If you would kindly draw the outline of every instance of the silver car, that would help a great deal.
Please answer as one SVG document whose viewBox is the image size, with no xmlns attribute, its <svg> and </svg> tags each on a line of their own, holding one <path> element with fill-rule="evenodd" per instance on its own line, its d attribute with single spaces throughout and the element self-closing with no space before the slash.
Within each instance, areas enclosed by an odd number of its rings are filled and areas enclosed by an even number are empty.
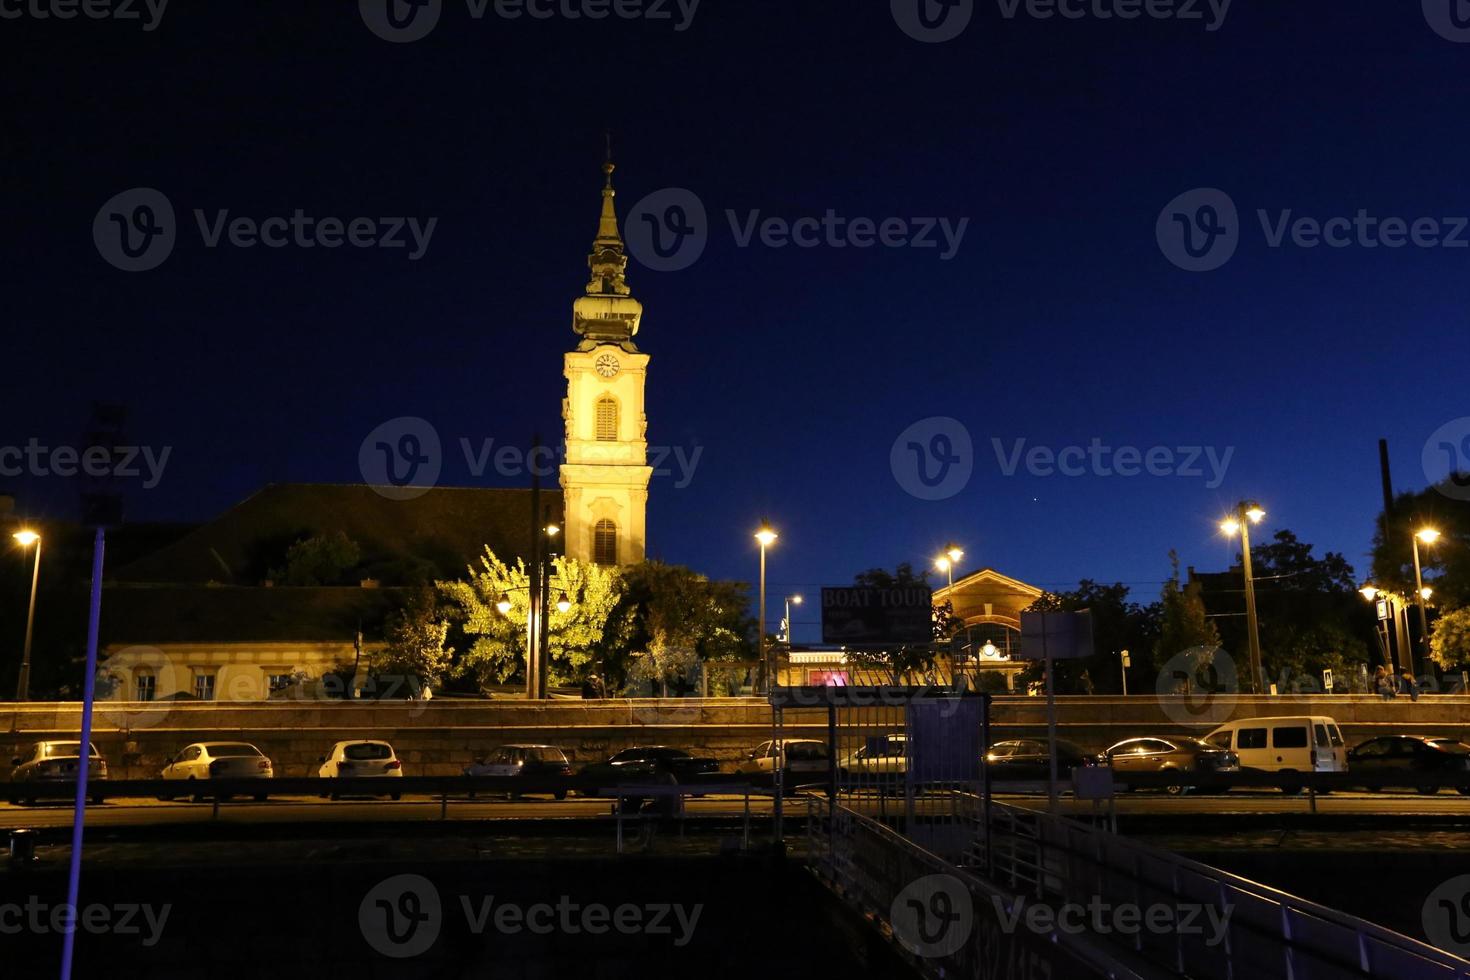
<svg viewBox="0 0 1470 980">
<path fill-rule="evenodd" d="M 6 795 L 12 804 L 24 801 L 33 803 L 40 797 L 72 796 L 79 771 L 81 741 L 68 741 L 46 741 L 35 743 L 23 755 L 12 758 L 11 782 Z M 91 783 L 108 779 L 108 767 L 94 743 L 89 743 L 88 781 Z M 105 796 L 94 787 L 89 796 L 90 802 L 101 805 Z"/>
<path fill-rule="evenodd" d="M 252 744 L 240 742 L 205 742 L 191 744 L 179 752 L 162 770 L 161 779 L 171 781 L 175 780 L 198 785 L 213 779 L 270 779 L 274 776 L 272 762 Z M 262 802 L 268 799 L 268 792 L 253 793 L 254 800 Z M 190 788 L 195 799 L 203 799 L 200 788 Z M 170 794 L 161 797 L 165 799 L 175 798 Z M 220 799 L 228 799 L 227 794 Z"/>
</svg>

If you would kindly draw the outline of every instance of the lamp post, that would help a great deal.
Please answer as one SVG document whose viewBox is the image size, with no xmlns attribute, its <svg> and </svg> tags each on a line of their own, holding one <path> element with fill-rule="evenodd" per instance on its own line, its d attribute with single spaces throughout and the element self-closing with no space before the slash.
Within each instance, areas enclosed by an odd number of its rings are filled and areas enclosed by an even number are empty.
<svg viewBox="0 0 1470 980">
<path fill-rule="evenodd" d="M 1418 607 L 1421 634 L 1422 656 L 1427 660 L 1429 639 L 1427 623 L 1427 607 L 1428 592 L 1423 583 L 1419 545 L 1421 541 L 1428 546 L 1434 544 L 1440 536 L 1440 532 L 1436 529 L 1426 527 L 1419 530 L 1412 535 L 1414 564 L 1416 583 L 1416 603 Z M 1412 652 L 1408 657 L 1410 675 L 1417 676 L 1414 668 Z"/>
<path fill-rule="evenodd" d="M 760 546 L 759 584 L 758 599 L 758 617 L 759 657 L 762 671 L 766 673 L 765 686 L 768 695 L 774 684 L 772 665 L 768 662 L 765 624 L 766 602 L 766 550 L 779 536 L 765 521 L 761 526 L 754 535 Z"/>
<path fill-rule="evenodd" d="M 948 587 L 952 590 L 953 582 L 953 570 L 964 553 L 955 543 L 949 543 L 944 552 L 935 559 L 935 567 L 947 574 Z"/>
<path fill-rule="evenodd" d="M 800 594 L 785 597 L 785 616 L 784 623 L 786 643 L 789 651 L 792 645 L 792 639 L 793 627 L 791 615 L 791 605 L 799 605 L 803 602 L 803 598 Z"/>
<path fill-rule="evenodd" d="M 502 615 L 509 615 L 513 607 L 509 593 L 525 591 L 528 595 L 527 636 L 527 667 L 526 694 L 528 701 L 547 698 L 549 671 L 549 622 L 551 563 L 551 540 L 560 533 L 560 527 L 554 523 L 548 523 L 539 529 L 546 542 L 537 541 L 532 565 L 528 570 L 528 585 L 511 587 L 502 593 L 495 606 Z M 555 605 L 558 611 L 565 613 L 572 603 L 564 591 L 559 591 Z"/>
<path fill-rule="evenodd" d="M 1249 525 L 1259 524 L 1265 515 L 1264 510 L 1254 503 L 1242 502 L 1237 505 L 1234 515 L 1223 520 L 1220 525 L 1222 532 L 1232 537 L 1239 532 L 1242 542 L 1243 570 L 1248 628 L 1248 644 L 1252 693 L 1261 693 L 1263 672 L 1253 578 Z"/>
<path fill-rule="evenodd" d="M 21 701 L 28 700 L 29 679 L 31 666 L 31 655 L 41 549 L 41 536 L 34 531 L 26 529 L 14 533 L 13 537 L 24 548 L 34 544 L 35 550 L 32 579 L 21 667 L 18 678 L 16 700 Z"/>
</svg>

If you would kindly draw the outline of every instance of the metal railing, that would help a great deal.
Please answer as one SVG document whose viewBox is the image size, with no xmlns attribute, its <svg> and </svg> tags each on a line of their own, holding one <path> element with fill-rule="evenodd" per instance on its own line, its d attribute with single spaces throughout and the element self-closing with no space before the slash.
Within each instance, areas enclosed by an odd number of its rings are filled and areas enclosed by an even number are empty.
<svg viewBox="0 0 1470 980">
<path fill-rule="evenodd" d="M 1218 926 L 1211 936 L 1175 930 L 1138 929 L 1128 937 L 1129 952 L 1181 976 L 1233 980 L 1371 977 L 1387 980 L 1421 980 L 1428 977 L 1470 980 L 1470 962 L 1375 924 L 1230 873 L 1064 817 L 1002 803 L 993 803 L 990 826 L 979 826 L 967 863 L 975 872 L 1024 892 L 1032 902 L 1053 906 L 1110 907 L 1196 909 Z"/>
</svg>

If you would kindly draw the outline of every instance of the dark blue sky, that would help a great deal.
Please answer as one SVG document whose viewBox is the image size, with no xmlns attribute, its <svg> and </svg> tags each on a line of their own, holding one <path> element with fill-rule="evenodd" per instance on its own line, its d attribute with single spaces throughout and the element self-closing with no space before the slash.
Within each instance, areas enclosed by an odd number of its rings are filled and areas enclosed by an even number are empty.
<svg viewBox="0 0 1470 980">
<path fill-rule="evenodd" d="M 1152 599 L 1177 547 L 1185 564 L 1221 568 L 1233 552 L 1214 529 L 1221 510 L 1243 496 L 1259 497 L 1278 526 L 1363 565 L 1380 497 L 1375 440 L 1387 436 L 1400 489 L 1427 483 L 1420 452 L 1435 429 L 1469 413 L 1470 248 L 1270 247 L 1255 213 L 1450 219 L 1468 214 L 1464 105 L 1470 46 L 1437 35 L 1416 3 L 1236 0 L 1217 31 L 1199 21 L 1008 18 L 984 1 L 959 39 L 930 45 L 904 35 L 886 3 L 704 0 L 686 31 L 667 21 L 472 18 L 463 0 L 446 0 L 439 26 L 420 42 L 390 45 L 367 30 L 355 3 L 171 4 L 155 31 L 119 21 L 3 19 L 6 356 L 0 444 L 78 445 L 92 398 L 130 405 L 132 440 L 172 451 L 159 486 L 129 493 L 130 517 L 206 519 L 267 481 L 359 481 L 358 448 L 370 429 L 398 415 L 428 418 L 445 441 L 444 483 L 517 483 L 469 473 L 458 440 L 526 445 L 532 431 L 560 432 L 561 358 L 596 223 L 602 130 L 613 127 L 621 210 L 668 186 L 694 190 L 711 215 L 708 249 L 691 268 L 659 273 L 632 263 L 629 282 L 647 309 L 639 345 L 650 354 L 649 442 L 703 450 L 689 486 L 656 479 L 649 509 L 650 554 L 723 576 L 755 575 L 754 524 L 768 514 L 783 535 L 770 563 L 773 594 L 847 581 L 859 568 L 928 559 L 948 538 L 964 544 L 967 559 L 1055 589 L 1087 577 L 1128 582 Z M 239 216 L 437 217 L 428 250 L 204 247 L 193 209 Z M 970 219 L 953 260 L 937 249 L 738 246 L 725 214 L 797 217 Z M 1203 476 L 1005 475 L 993 445 L 1085 446 L 1095 437 L 1110 446 L 1234 449 L 1220 486 Z M 134 186 L 162 190 L 180 216 L 178 245 L 158 269 L 126 274 L 101 259 L 92 220 L 107 199 Z M 1154 224 L 1170 199 L 1201 186 L 1223 189 L 1240 211 L 1238 252 L 1214 272 L 1183 272 L 1162 254 Z M 955 496 L 930 502 L 905 493 L 889 464 L 900 431 L 934 415 L 959 419 L 974 442 L 973 476 Z M 26 512 L 71 515 L 75 482 L 30 476 L 9 480 Z"/>
</svg>

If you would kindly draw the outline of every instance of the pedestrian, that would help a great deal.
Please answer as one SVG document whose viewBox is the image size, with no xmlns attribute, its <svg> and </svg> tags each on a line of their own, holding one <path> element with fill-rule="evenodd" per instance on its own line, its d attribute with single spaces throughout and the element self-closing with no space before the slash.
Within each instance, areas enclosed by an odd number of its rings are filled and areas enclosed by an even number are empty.
<svg viewBox="0 0 1470 980">
<path fill-rule="evenodd" d="M 1409 695 L 1412 701 L 1417 702 L 1420 693 L 1418 684 L 1407 669 L 1402 672 L 1401 679 L 1401 692 Z"/>
<path fill-rule="evenodd" d="M 1396 695 L 1395 684 L 1383 665 L 1379 665 L 1375 670 L 1374 679 L 1374 691 L 1385 700 L 1392 700 Z"/>
<path fill-rule="evenodd" d="M 1088 670 L 1084 669 L 1081 674 L 1080 679 L 1080 684 L 1083 694 L 1088 695 L 1093 695 L 1095 691 L 1094 685 Z"/>
</svg>

